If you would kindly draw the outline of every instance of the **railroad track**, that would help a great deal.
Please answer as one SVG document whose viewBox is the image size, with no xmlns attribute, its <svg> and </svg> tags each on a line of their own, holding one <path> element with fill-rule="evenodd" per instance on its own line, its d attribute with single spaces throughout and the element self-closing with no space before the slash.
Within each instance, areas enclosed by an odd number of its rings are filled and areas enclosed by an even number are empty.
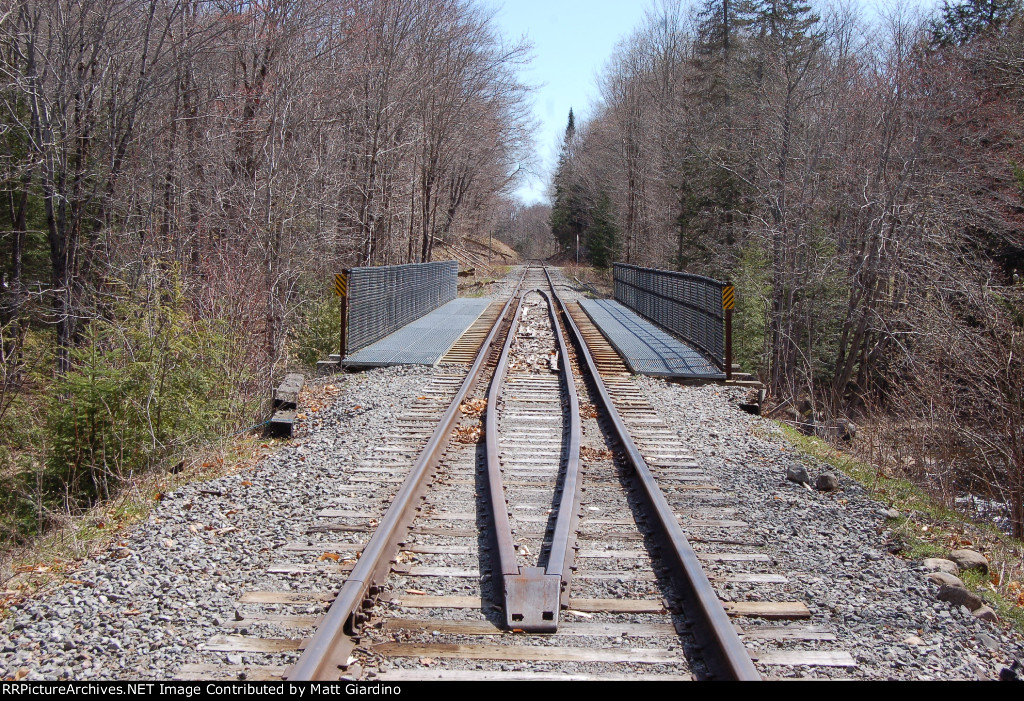
<svg viewBox="0 0 1024 701">
<path fill-rule="evenodd" d="M 811 614 L 801 601 L 779 601 L 773 587 L 786 584 L 728 502 L 730 498 L 706 478 L 683 446 L 633 386 L 626 371 L 578 305 L 560 297 L 545 270 L 528 265 L 513 297 L 489 310 L 493 323 L 485 336 L 483 324 L 470 335 L 478 351 L 471 364 L 466 346 L 458 350 L 464 372 L 441 371 L 400 421 L 401 429 L 351 478 L 352 492 L 321 513 L 308 533 L 324 538 L 289 546 L 319 561 L 273 569 L 277 574 L 334 573 L 347 577 L 340 592 L 249 592 L 241 602 L 280 608 L 305 607 L 305 615 L 272 613 L 263 621 L 300 630 L 316 625 L 313 637 L 250 638 L 218 635 L 207 647 L 212 651 L 303 652 L 295 665 L 248 666 L 246 678 L 331 679 L 636 679 L 761 679 L 780 667 L 848 667 L 856 664 L 846 652 L 819 649 L 835 639 L 828 631 L 802 624 Z M 182 676 L 237 676 L 239 669 L 194 664 Z"/>
</svg>

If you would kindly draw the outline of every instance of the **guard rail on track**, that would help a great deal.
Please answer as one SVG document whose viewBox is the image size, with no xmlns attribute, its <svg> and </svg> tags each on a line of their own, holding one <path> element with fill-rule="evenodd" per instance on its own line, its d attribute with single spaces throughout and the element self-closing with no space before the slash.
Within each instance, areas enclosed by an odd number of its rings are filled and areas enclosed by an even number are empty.
<svg viewBox="0 0 1024 701">
<path fill-rule="evenodd" d="M 339 666 L 343 665 L 354 645 L 350 635 L 364 620 L 362 609 L 371 603 L 378 592 L 377 587 L 390 570 L 392 559 L 396 556 L 399 542 L 405 535 L 416 514 L 416 509 L 443 452 L 450 442 L 452 431 L 461 415 L 459 407 L 475 386 L 483 371 L 485 359 L 514 300 L 514 294 L 506 304 L 488 335 L 454 398 L 444 413 L 423 450 L 418 455 L 403 484 L 360 556 L 299 659 L 286 675 L 288 680 L 333 680 L 339 676 Z"/>
<path fill-rule="evenodd" d="M 708 356 L 713 362 L 731 374 L 731 342 L 723 294 L 728 291 L 731 299 L 731 287 L 727 283 L 693 274 L 640 267 L 616 262 L 613 269 L 615 300 L 680 337 Z"/>
<path fill-rule="evenodd" d="M 352 268 L 336 276 L 335 288 L 341 299 L 341 355 L 346 357 L 403 327 L 455 298 L 457 294 L 458 262 L 448 261 L 390 266 Z"/>
</svg>

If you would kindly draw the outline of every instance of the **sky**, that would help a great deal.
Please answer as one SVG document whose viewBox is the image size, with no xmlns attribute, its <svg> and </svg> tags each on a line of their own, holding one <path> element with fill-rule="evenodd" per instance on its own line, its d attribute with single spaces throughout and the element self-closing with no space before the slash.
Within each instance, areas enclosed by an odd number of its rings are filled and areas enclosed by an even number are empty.
<svg viewBox="0 0 1024 701">
<path fill-rule="evenodd" d="M 527 177 L 516 193 L 519 198 L 529 204 L 547 200 L 548 183 L 555 166 L 570 107 L 578 120 L 587 118 L 598 98 L 597 78 L 611 57 L 618 42 L 626 38 L 641 24 L 646 12 L 653 6 L 653 0 L 506 0 L 488 3 L 496 10 L 495 23 L 507 39 L 527 38 L 533 45 L 533 59 L 521 72 L 522 81 L 537 88 L 534 93 L 533 117 L 538 126 L 535 132 L 536 161 L 535 172 Z M 908 0 L 908 4 L 931 8 L 938 4 L 938 0 Z M 875 0 L 861 0 L 868 9 L 875 5 Z"/>
<path fill-rule="evenodd" d="M 546 199 L 548 181 L 555 166 L 571 106 L 577 119 L 586 119 L 598 96 L 597 77 L 613 53 L 617 43 L 639 26 L 650 3 L 637 0 L 508 0 L 502 4 L 495 4 L 497 25 L 508 39 L 527 38 L 533 45 L 533 61 L 520 72 L 524 82 L 537 88 L 534 94 L 533 118 L 537 123 L 534 140 L 537 151 L 536 173 L 528 177 L 517 192 L 519 198 L 530 204 Z"/>
</svg>

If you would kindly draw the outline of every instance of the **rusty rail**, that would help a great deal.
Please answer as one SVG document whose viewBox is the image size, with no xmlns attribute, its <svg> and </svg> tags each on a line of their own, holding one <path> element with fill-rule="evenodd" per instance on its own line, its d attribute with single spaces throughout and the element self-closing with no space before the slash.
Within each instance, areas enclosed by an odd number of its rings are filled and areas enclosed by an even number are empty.
<svg viewBox="0 0 1024 701">
<path fill-rule="evenodd" d="M 572 562 L 575 554 L 568 544 L 575 531 L 580 484 L 579 473 L 579 458 L 581 438 L 581 424 L 575 382 L 553 299 L 544 290 L 536 289 L 547 301 L 553 329 L 563 361 L 560 366 L 569 398 L 569 444 L 561 496 L 546 568 L 518 566 L 509 520 L 499 457 L 497 407 L 507 371 L 508 359 L 518 325 L 526 292 L 521 297 L 489 390 L 486 418 L 486 442 L 488 491 L 502 578 L 507 628 L 533 633 L 549 633 L 557 630 L 563 592 L 568 592 Z"/>
<path fill-rule="evenodd" d="M 705 661 L 714 678 L 744 681 L 762 680 L 714 589 L 711 585 L 696 554 L 679 525 L 671 508 L 612 401 L 589 350 L 545 268 L 545 272 L 554 295 L 573 334 L 578 355 L 583 358 L 592 377 L 602 404 L 610 419 L 616 435 L 634 470 L 650 511 L 654 516 L 653 523 L 666 546 L 662 552 L 676 574 L 688 619 L 696 628 L 705 644 L 713 650 L 713 654 L 705 655 Z"/>
</svg>

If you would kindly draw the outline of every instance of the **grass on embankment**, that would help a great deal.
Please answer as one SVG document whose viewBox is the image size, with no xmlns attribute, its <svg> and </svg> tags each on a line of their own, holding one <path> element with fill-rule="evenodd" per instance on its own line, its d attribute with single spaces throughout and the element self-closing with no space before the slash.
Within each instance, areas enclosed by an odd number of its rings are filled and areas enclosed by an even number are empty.
<svg viewBox="0 0 1024 701">
<path fill-rule="evenodd" d="M 287 439 L 274 440 L 246 431 L 218 439 L 196 448 L 173 471 L 170 465 L 138 475 L 122 486 L 115 496 L 94 506 L 83 513 L 63 516 L 61 525 L 54 524 L 27 545 L 2 553 L 4 560 L 0 569 L 0 619 L 9 606 L 75 577 L 84 559 L 121 541 L 132 526 L 145 520 L 164 495 L 190 483 L 210 481 L 249 469 L 277 450 L 289 444 Z M 303 414 L 314 414 L 332 404 L 341 388 L 350 378 L 336 377 L 327 384 L 307 384 L 299 398 Z"/>
<path fill-rule="evenodd" d="M 252 466 L 275 449 L 280 442 L 259 437 L 250 434 L 229 438 L 196 451 L 178 472 L 165 471 L 145 473 L 136 477 L 122 487 L 115 496 L 78 515 L 63 515 L 63 525 L 51 525 L 44 533 L 27 545 L 5 552 L 1 576 L 0 613 L 1 618 L 7 607 L 68 579 L 72 579 L 82 560 L 120 541 L 131 526 L 145 520 L 163 495 L 189 483 L 207 481 L 235 473 Z"/>
<path fill-rule="evenodd" d="M 1002 532 L 995 525 L 976 522 L 942 504 L 908 479 L 892 475 L 834 447 L 824 440 L 804 435 L 792 427 L 780 423 L 785 438 L 802 452 L 832 466 L 865 487 L 872 497 L 900 511 L 900 516 L 886 521 L 900 545 L 899 554 L 906 559 L 919 560 L 929 557 L 947 557 L 950 551 L 961 548 L 970 548 L 983 553 L 990 561 L 990 575 L 984 576 L 975 572 L 965 572 L 960 575 L 966 586 L 982 596 L 1002 620 L 1024 634 L 1024 543 Z"/>
</svg>

